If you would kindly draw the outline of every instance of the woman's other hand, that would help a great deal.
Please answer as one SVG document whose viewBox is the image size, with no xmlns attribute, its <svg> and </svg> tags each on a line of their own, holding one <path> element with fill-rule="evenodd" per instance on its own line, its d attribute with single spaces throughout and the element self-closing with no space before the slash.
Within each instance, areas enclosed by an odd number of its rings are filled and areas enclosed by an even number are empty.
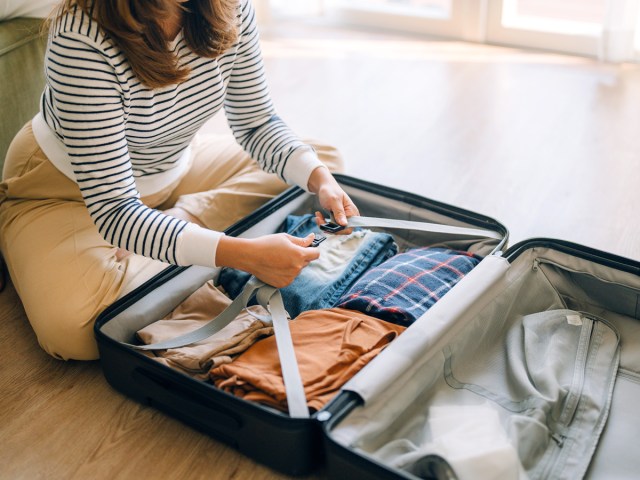
<svg viewBox="0 0 640 480">
<path fill-rule="evenodd" d="M 284 233 L 280 233 L 249 239 L 223 236 L 219 242 L 216 255 L 216 265 L 230 267 L 242 270 L 254 275 L 260 280 L 276 288 L 282 288 L 290 284 L 305 266 L 319 257 L 319 250 L 309 247 L 315 237 L 313 233 L 304 238 L 299 238 Z"/>
<path fill-rule="evenodd" d="M 308 187 L 311 192 L 317 194 L 319 202 L 322 208 L 332 213 L 336 222 L 341 225 L 346 226 L 348 217 L 359 215 L 358 209 L 354 203 L 339 185 L 329 170 L 325 167 L 317 167 L 312 173 L 308 182 Z M 325 223 L 322 214 L 316 213 L 317 222 Z"/>
</svg>

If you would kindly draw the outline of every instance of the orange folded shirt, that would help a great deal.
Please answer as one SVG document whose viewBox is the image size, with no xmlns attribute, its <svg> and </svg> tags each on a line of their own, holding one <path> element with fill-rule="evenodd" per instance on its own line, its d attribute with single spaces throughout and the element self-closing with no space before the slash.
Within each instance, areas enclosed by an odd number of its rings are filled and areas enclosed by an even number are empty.
<svg viewBox="0 0 640 480">
<path fill-rule="evenodd" d="M 318 411 L 339 391 L 342 386 L 378 354 L 406 328 L 401 326 L 382 321 L 357 311 L 338 308 L 306 311 L 289 323 L 296 356 L 309 408 Z M 217 387 L 240 397 L 267 405 L 286 412 L 287 400 L 274 336 L 259 340 L 231 363 L 210 369 L 210 378 Z"/>
</svg>

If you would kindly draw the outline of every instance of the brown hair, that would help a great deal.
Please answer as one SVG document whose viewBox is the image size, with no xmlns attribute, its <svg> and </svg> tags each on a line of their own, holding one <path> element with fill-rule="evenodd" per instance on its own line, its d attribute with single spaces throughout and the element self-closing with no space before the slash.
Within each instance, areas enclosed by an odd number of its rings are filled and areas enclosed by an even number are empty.
<svg viewBox="0 0 640 480">
<path fill-rule="evenodd" d="M 57 12 L 58 17 L 76 5 L 86 14 L 92 17 L 124 53 L 136 77 L 149 88 L 158 88 L 177 83 L 186 79 L 190 71 L 187 66 L 179 67 L 176 56 L 169 50 L 169 42 L 165 37 L 160 24 L 170 11 L 170 5 L 180 0 L 64 0 L 62 9 Z M 187 46 L 200 57 L 214 58 L 220 55 L 232 45 L 237 38 L 237 12 L 238 0 L 186 0 L 178 4 L 183 13 L 182 25 Z"/>
</svg>

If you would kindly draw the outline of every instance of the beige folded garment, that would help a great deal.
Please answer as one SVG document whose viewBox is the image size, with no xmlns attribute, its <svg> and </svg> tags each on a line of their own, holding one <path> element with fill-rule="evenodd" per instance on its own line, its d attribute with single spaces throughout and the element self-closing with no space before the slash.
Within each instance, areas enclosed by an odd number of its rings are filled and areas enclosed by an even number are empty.
<svg viewBox="0 0 640 480">
<path fill-rule="evenodd" d="M 179 348 L 147 352 L 147 355 L 162 363 L 201 380 L 207 380 L 209 369 L 231 362 L 235 356 L 245 351 L 259 339 L 273 334 L 273 327 L 253 315 L 265 316 L 269 313 L 261 306 L 251 306 L 244 310 L 228 325 L 212 336 L 195 344 Z M 210 282 L 207 282 L 164 318 L 151 324 L 136 333 L 143 343 L 149 344 L 171 339 L 201 327 L 223 311 L 231 303 L 230 299 Z"/>
</svg>

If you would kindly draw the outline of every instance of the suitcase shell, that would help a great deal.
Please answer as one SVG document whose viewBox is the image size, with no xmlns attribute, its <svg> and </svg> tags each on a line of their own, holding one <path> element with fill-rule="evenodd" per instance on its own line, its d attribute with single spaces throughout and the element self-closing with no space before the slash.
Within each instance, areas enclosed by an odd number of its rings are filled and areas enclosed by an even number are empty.
<svg viewBox="0 0 640 480">
<path fill-rule="evenodd" d="M 400 345 L 399 340 L 415 331 L 414 325 L 343 387 L 342 391 L 310 419 L 293 419 L 280 412 L 240 399 L 157 363 L 120 342 L 131 342 L 135 331 L 169 312 L 198 287 L 216 275 L 217 270 L 198 267 L 174 267 L 169 268 L 108 308 L 96 321 L 95 329 L 105 377 L 114 388 L 139 401 L 151 405 L 236 448 L 251 458 L 286 474 L 306 474 L 325 462 L 330 478 L 415 479 L 413 475 L 380 462 L 369 455 L 336 440 L 336 431 L 359 409 L 366 408 L 366 393 L 357 386 L 364 379 L 381 377 L 379 365 Z M 579 285 L 576 296 L 582 296 L 581 304 L 621 313 L 618 327 L 622 344 L 627 346 L 615 384 L 611 412 L 585 475 L 589 478 L 633 478 L 640 467 L 640 459 L 634 458 L 631 446 L 635 434 L 640 428 L 640 418 L 629 413 L 635 411 L 634 399 L 640 395 L 640 322 L 640 263 L 635 261 L 572 243 L 550 239 L 535 239 L 522 242 L 505 251 L 508 232 L 506 228 L 496 221 L 481 215 L 400 191 L 345 176 L 336 177 L 360 207 L 363 215 L 390 217 L 492 229 L 502 235 L 502 242 L 476 242 L 473 247 L 488 257 L 447 294 L 418 321 L 426 322 L 449 304 L 459 302 L 473 309 L 488 293 L 480 289 L 469 290 L 466 279 L 475 273 L 483 275 L 490 264 L 503 263 L 503 269 L 528 268 L 527 263 L 540 252 L 557 259 L 556 266 L 551 261 L 549 268 L 552 287 L 571 299 L 573 285 Z M 288 214 L 315 209 L 313 197 L 293 187 L 229 229 L 226 234 L 252 236 L 272 232 Z M 435 462 L 434 478 L 452 478 L 444 460 L 441 465 Z M 445 316 L 443 322 L 446 331 L 456 319 Z M 423 355 L 430 355 L 433 348 L 426 344 Z M 419 236 L 408 241 L 418 245 L 422 240 Z M 393 388 L 393 381 L 388 384 L 378 388 Z M 278 442 L 264 441 L 271 438 Z"/>
<path fill-rule="evenodd" d="M 187 267 L 170 266 L 153 278 L 113 304 L 100 315 L 95 324 L 95 330 L 103 372 L 108 382 L 117 390 L 144 404 L 155 407 L 233 447 L 255 460 L 285 474 L 298 475 L 310 473 L 325 461 L 323 433 L 321 428 L 324 409 L 308 419 L 297 419 L 270 408 L 243 400 L 156 362 L 121 342 L 133 343 L 136 331 L 170 312 L 197 288 L 217 275 L 218 270 L 195 266 Z M 342 175 L 336 175 L 337 180 L 358 205 L 362 215 L 404 219 L 486 229 L 499 233 L 502 240 L 459 239 L 448 243 L 454 247 L 467 248 L 472 244 L 475 251 L 484 256 L 498 253 L 506 247 L 508 231 L 502 224 L 488 217 L 416 195 Z M 273 232 L 290 213 L 309 213 L 318 208 L 315 197 L 294 186 L 227 230 L 226 235 L 251 237 Z M 425 234 L 408 231 L 402 241 L 421 246 Z M 335 397 L 327 407 L 340 409 L 354 400 L 348 395 Z M 449 240 L 447 236 L 430 235 L 429 243 Z M 393 478 L 402 478 L 402 472 L 395 472 Z"/>
<path fill-rule="evenodd" d="M 567 308 L 574 310 L 586 305 L 590 311 L 608 312 L 599 314 L 617 330 L 622 351 L 611 395 L 610 411 L 597 440 L 597 446 L 582 477 L 598 479 L 621 478 L 637 478 L 640 462 L 633 447 L 635 435 L 640 427 L 640 420 L 633 414 L 640 390 L 640 263 L 632 260 L 569 242 L 545 238 L 522 241 L 506 251 L 503 258 L 505 277 L 510 272 L 540 269 L 551 287 L 563 300 Z M 321 412 L 319 419 L 323 425 L 327 470 L 331 479 L 379 479 L 418 478 L 410 474 L 381 463 L 369 452 L 357 451 L 341 436 L 336 434 L 340 427 L 360 409 L 373 408 L 363 399 L 374 394 L 365 392 L 367 386 L 357 385 L 359 379 L 366 377 L 380 379 L 379 365 L 390 360 L 394 348 L 400 348 L 399 338 L 362 370 L 359 376 L 346 384 L 340 394 Z M 456 293 L 445 297 L 419 320 L 427 322 L 436 318 L 451 305 L 470 293 L 478 296 L 471 301 L 472 305 L 488 305 L 466 315 L 444 317 L 452 326 L 457 320 L 457 338 L 474 331 L 473 322 L 481 323 L 489 319 L 482 313 L 491 311 L 491 302 L 510 298 L 506 288 L 496 290 L 492 287 L 483 292 L 464 288 L 465 278 L 454 289 Z M 534 478 L 577 478 L 554 470 Z M 411 373 L 427 376 L 428 369 L 438 361 L 433 357 L 421 368 Z M 381 388 L 394 393 L 407 386 L 393 385 L 401 382 L 391 380 Z M 425 338 L 425 345 L 444 345 L 434 328 L 433 338 Z M 386 428 L 397 432 L 405 423 L 397 421 Z M 449 478 L 443 467 L 433 478 Z M 428 399 L 437 395 L 426 385 Z M 434 349 L 424 349 L 425 356 Z M 522 308 L 526 313 L 527 305 L 524 301 Z M 393 405 L 385 404 L 385 408 L 393 409 Z M 491 319 L 499 322 L 498 315 Z"/>
</svg>

